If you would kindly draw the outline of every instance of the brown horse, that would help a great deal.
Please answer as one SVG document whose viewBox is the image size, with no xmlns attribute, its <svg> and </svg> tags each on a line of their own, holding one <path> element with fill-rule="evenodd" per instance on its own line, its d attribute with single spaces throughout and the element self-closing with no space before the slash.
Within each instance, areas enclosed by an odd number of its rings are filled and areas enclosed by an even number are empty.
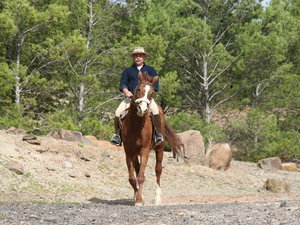
<svg viewBox="0 0 300 225">
<path fill-rule="evenodd" d="M 149 104 L 152 98 L 152 95 L 154 91 L 153 86 L 158 80 L 158 76 L 154 77 L 139 72 L 139 83 L 135 90 L 128 112 L 122 124 L 122 138 L 126 155 L 126 162 L 129 174 L 129 182 L 134 190 L 135 205 L 143 205 L 143 198 L 142 193 L 145 180 L 145 176 L 144 174 L 151 148 L 155 150 L 156 158 L 156 164 L 155 169 L 157 181 L 156 196 L 155 204 L 161 204 L 161 199 L 160 178 L 162 171 L 162 162 L 163 158 L 164 144 L 162 143 L 156 145 L 153 139 L 153 135 L 154 129 L 151 120 L 151 114 L 148 109 Z M 183 156 L 182 151 L 183 146 L 175 132 L 170 128 L 164 120 L 162 110 L 160 107 L 160 113 L 162 120 L 162 134 L 167 142 L 171 145 L 172 150 L 176 152 L 179 156 Z M 139 155 L 140 161 L 138 158 Z"/>
</svg>

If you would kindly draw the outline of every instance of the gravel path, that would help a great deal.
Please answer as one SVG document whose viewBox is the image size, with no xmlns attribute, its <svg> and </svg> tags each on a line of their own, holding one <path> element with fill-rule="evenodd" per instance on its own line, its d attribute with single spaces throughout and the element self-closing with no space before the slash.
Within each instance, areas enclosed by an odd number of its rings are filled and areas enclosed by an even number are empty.
<svg viewBox="0 0 300 225">
<path fill-rule="evenodd" d="M 300 224 L 300 201 L 253 202 L 249 203 L 233 203 L 211 204 L 184 205 L 168 206 L 152 206 L 136 207 L 132 206 L 132 202 L 127 200 L 107 201 L 104 200 L 98 203 L 86 204 L 47 204 L 43 203 L 25 204 L 0 204 L 0 224 L 10 225 L 31 224 L 29 225 L 66 224 L 79 225 L 102 224 L 110 224 L 121 225 L 128 224 L 133 225 L 175 224 L 181 225 L 186 224 L 190 225 L 195 224 L 234 224 L 281 225 L 285 224 L 292 225 L 296 225 Z"/>
</svg>

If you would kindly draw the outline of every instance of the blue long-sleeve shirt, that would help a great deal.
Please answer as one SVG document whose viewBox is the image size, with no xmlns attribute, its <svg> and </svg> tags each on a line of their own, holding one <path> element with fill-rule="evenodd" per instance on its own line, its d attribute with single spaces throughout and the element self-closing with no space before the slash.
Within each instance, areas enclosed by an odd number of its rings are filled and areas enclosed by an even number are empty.
<svg viewBox="0 0 300 225">
<path fill-rule="evenodd" d="M 126 88 L 131 92 L 133 93 L 135 89 L 138 84 L 139 80 L 138 79 L 138 73 L 139 71 L 135 65 L 133 65 L 129 67 L 125 69 L 124 69 L 121 75 L 120 84 L 119 90 L 121 91 L 125 88 Z M 146 72 L 151 76 L 158 76 L 157 72 L 156 71 L 154 68 L 145 64 L 144 64 L 140 71 L 143 73 Z M 155 91 L 158 91 L 159 86 L 159 82 L 158 82 L 153 85 Z"/>
</svg>

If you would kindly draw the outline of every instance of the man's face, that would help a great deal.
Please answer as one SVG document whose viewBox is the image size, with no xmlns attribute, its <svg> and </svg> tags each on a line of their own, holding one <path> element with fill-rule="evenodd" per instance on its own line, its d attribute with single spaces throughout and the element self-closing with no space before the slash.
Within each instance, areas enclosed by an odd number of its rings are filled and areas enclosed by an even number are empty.
<svg viewBox="0 0 300 225">
<path fill-rule="evenodd" d="M 145 56 L 145 54 L 141 53 L 135 53 L 137 54 L 133 54 L 132 57 L 134 62 L 136 66 L 140 66 L 144 64 Z"/>
</svg>

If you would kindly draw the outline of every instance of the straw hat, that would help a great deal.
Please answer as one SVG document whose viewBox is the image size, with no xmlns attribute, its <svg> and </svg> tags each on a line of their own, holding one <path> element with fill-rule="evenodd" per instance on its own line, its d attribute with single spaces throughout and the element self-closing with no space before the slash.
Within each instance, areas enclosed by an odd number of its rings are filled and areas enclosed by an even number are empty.
<svg viewBox="0 0 300 225">
<path fill-rule="evenodd" d="M 135 48 L 133 52 L 129 53 L 130 56 L 134 56 L 132 55 L 136 54 L 140 53 L 138 54 L 143 54 L 147 56 L 148 56 L 150 55 L 146 52 L 145 51 L 143 47 L 138 47 L 136 48 Z"/>
</svg>

